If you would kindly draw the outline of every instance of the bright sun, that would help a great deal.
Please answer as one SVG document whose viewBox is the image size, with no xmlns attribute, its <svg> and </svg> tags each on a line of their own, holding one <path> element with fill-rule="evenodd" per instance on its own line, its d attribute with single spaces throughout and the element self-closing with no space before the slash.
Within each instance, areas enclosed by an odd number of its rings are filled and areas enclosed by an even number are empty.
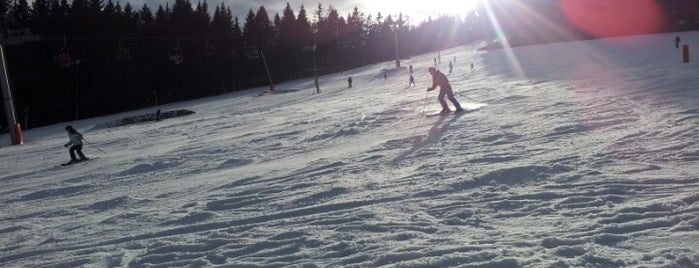
<svg viewBox="0 0 699 268">
<path fill-rule="evenodd" d="M 370 13 L 375 15 L 377 12 L 381 12 L 384 17 L 389 14 L 394 15 L 401 13 L 408 16 L 411 24 L 417 24 L 428 19 L 429 17 L 436 18 L 441 15 L 464 15 L 468 12 L 474 9 L 481 0 L 462 0 L 458 1 L 450 0 L 429 0 L 425 1 L 397 0 L 364 0 L 363 4 Z"/>
</svg>

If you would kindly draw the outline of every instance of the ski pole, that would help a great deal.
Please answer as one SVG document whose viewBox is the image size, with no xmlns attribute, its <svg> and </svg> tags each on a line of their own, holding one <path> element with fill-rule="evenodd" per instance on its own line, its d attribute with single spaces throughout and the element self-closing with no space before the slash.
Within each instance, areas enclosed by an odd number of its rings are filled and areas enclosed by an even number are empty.
<svg viewBox="0 0 699 268">
<path fill-rule="evenodd" d="M 84 141 L 89 145 L 95 148 L 99 151 L 103 153 L 104 154 L 106 154 L 106 152 L 105 152 L 95 145 L 91 143 L 85 139 L 82 140 Z"/>
<path fill-rule="evenodd" d="M 461 95 L 464 97 L 469 100 L 475 102 L 479 102 L 467 96 L 465 96 Z"/>
<path fill-rule="evenodd" d="M 423 102 L 423 108 L 422 113 L 419 120 L 417 120 L 416 124 L 411 134 L 411 137 L 415 137 L 416 138 L 416 142 L 419 141 L 419 138 L 415 136 L 415 134 L 417 130 L 418 127 L 424 118 L 425 116 L 425 111 L 428 97 L 429 91 L 426 91 L 426 96 Z"/>
<path fill-rule="evenodd" d="M 478 103 L 478 101 L 474 100 L 475 99 L 469 97 L 464 94 L 460 94 L 462 95 L 459 95 L 459 97 L 463 97 L 471 101 Z"/>
<path fill-rule="evenodd" d="M 423 108 L 422 112 L 424 115 L 425 111 L 427 102 L 429 91 L 426 91 L 426 96 L 423 102 Z"/>
</svg>

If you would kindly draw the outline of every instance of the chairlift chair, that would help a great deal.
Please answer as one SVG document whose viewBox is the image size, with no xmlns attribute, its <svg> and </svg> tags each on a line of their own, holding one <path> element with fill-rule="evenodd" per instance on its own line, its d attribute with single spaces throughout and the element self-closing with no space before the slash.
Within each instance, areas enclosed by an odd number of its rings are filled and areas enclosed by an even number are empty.
<svg viewBox="0 0 699 268">
<path fill-rule="evenodd" d="M 126 61 L 130 60 L 130 52 L 128 49 L 124 48 L 118 48 L 115 57 L 116 62 L 117 61 Z"/>
<path fill-rule="evenodd" d="M 54 59 L 55 63 L 61 67 L 69 67 L 73 62 L 72 56 L 68 47 L 66 38 L 64 37 L 63 41 L 64 41 L 63 45 L 59 50 L 54 57 Z"/>
<path fill-rule="evenodd" d="M 114 59 L 116 61 L 126 61 L 130 60 L 130 50 L 127 48 L 122 47 L 121 40 L 119 40 L 119 44 L 115 54 Z"/>
<path fill-rule="evenodd" d="M 175 65 L 179 65 L 180 64 L 184 61 L 184 57 L 183 52 L 180 46 L 180 41 L 178 37 L 176 46 L 173 49 L 168 55 L 168 59 L 172 61 Z"/>
<path fill-rule="evenodd" d="M 184 60 L 182 49 L 178 47 L 176 47 L 169 53 L 168 58 L 169 59 L 176 65 L 177 65 L 181 64 Z"/>
<path fill-rule="evenodd" d="M 245 48 L 244 53 L 247 58 L 251 59 L 255 59 L 259 58 L 259 53 L 256 47 L 252 46 L 249 46 Z"/>
<path fill-rule="evenodd" d="M 206 40 L 204 45 L 203 56 L 212 56 L 216 54 L 216 47 L 208 42 L 208 40 Z"/>
<path fill-rule="evenodd" d="M 62 47 L 59 51 L 54 57 L 55 63 L 61 67 L 67 67 L 71 65 L 72 61 L 72 56 L 70 53 L 69 49 L 66 47 Z"/>
<path fill-rule="evenodd" d="M 207 45 L 209 46 L 205 47 L 203 54 L 205 56 L 212 56 L 216 54 L 216 47 L 212 45 Z"/>
</svg>

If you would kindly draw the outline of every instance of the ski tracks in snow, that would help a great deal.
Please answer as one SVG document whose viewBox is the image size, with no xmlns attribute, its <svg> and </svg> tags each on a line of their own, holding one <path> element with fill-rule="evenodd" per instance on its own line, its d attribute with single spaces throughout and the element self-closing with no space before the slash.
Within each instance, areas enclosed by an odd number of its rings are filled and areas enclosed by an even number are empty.
<svg viewBox="0 0 699 268">
<path fill-rule="evenodd" d="M 624 267 L 647 266 L 691 267 L 699 262 L 696 244 L 699 225 L 699 181 L 695 171 L 699 151 L 696 126 L 699 113 L 685 91 L 658 90 L 616 80 L 562 80 L 549 77 L 515 78 L 482 73 L 494 66 L 485 66 L 465 80 L 456 73 L 449 78 L 471 87 L 467 95 L 489 105 L 472 113 L 426 118 L 415 111 L 422 109 L 424 92 L 392 91 L 360 84 L 366 80 L 356 75 L 354 92 L 344 88 L 344 78 L 323 88 L 324 95 L 304 95 L 307 91 L 258 97 L 269 102 L 258 106 L 231 99 L 201 106 L 195 115 L 168 122 L 121 129 L 120 137 L 103 138 L 114 154 L 86 164 L 83 169 L 35 169 L 31 171 L 15 171 L 0 181 L 7 184 L 1 195 L 0 266 L 204 267 L 215 266 L 287 267 Z M 497 52 L 489 52 L 483 64 L 499 62 Z M 430 65 L 432 56 L 420 59 Z M 234 113 L 220 107 L 236 107 Z"/>
</svg>

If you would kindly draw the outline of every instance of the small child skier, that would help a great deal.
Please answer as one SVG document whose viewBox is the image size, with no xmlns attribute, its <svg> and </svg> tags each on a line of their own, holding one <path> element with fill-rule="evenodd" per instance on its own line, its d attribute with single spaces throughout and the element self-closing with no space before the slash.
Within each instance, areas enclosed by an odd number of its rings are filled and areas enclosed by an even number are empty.
<svg viewBox="0 0 699 268">
<path fill-rule="evenodd" d="M 71 159 L 67 164 L 72 164 L 89 159 L 83 155 L 82 150 L 82 143 L 83 137 L 81 133 L 80 133 L 70 125 L 64 127 L 68 134 L 70 141 L 63 146 L 66 147 L 70 146 L 69 152 Z M 79 158 L 80 159 L 76 158 L 76 151 Z"/>
</svg>

